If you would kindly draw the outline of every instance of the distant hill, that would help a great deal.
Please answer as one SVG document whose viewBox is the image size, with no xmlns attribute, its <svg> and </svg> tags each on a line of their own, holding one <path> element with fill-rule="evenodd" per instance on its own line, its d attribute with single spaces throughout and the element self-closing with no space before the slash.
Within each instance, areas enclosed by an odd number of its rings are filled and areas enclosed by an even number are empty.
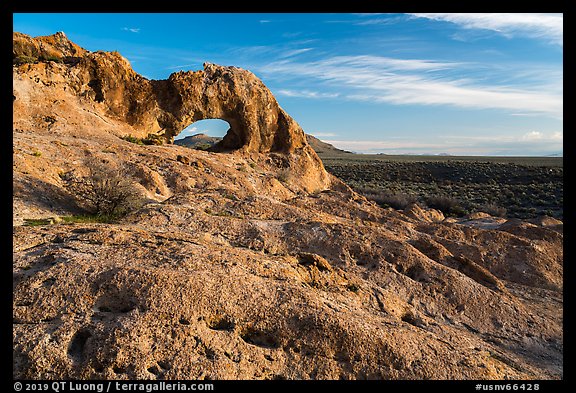
<svg viewBox="0 0 576 393">
<path fill-rule="evenodd" d="M 223 139 L 220 137 L 212 137 L 202 133 L 201 133 L 190 136 L 188 136 L 182 139 L 175 140 L 174 144 L 195 149 L 202 149 L 204 150 L 212 146 Z M 317 154 L 328 154 L 331 156 L 341 154 L 353 154 L 353 153 L 339 149 L 328 143 L 322 141 L 312 135 L 306 134 L 306 138 L 309 145 L 315 150 Z"/>
<path fill-rule="evenodd" d="M 338 154 L 353 154 L 353 153 L 339 149 L 328 143 L 324 142 L 317 138 L 311 135 L 306 134 L 306 138 L 308 143 L 316 152 L 316 153 L 320 155 L 325 154 L 331 154 L 329 155 Z"/>
<path fill-rule="evenodd" d="M 201 133 L 190 136 L 188 136 L 182 139 L 174 140 L 174 144 L 195 149 L 200 149 L 204 150 L 212 146 L 223 139 L 220 137 L 212 137 L 202 133 Z"/>
</svg>

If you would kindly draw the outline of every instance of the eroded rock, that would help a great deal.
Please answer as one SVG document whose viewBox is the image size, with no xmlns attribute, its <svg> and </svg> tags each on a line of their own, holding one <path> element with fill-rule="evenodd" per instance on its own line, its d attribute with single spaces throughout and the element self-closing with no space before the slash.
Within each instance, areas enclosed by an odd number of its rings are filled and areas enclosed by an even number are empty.
<svg viewBox="0 0 576 393">
<path fill-rule="evenodd" d="M 22 97 L 20 89 L 40 100 L 48 97 L 45 92 L 15 86 L 15 110 L 21 112 L 22 117 L 49 116 L 54 120 L 50 126 L 60 118 L 64 120 L 72 118 L 70 112 L 88 111 L 94 114 L 106 123 L 119 120 L 131 127 L 114 127 L 111 131 L 123 136 L 132 135 L 144 137 L 149 134 L 163 135 L 166 140 L 170 141 L 185 128 L 196 121 L 206 119 L 223 119 L 231 125 L 228 133 L 212 150 L 222 152 L 236 152 L 241 154 L 268 153 L 280 153 L 284 155 L 285 168 L 289 168 L 300 184 L 308 191 L 326 188 L 330 181 L 321 161 L 307 142 L 303 130 L 279 105 L 272 93 L 252 72 L 236 67 L 206 63 L 203 70 L 173 73 L 167 80 L 149 80 L 134 72 L 128 61 L 117 52 L 87 52 L 71 42 L 61 33 L 46 37 L 32 38 L 20 33 L 14 33 L 13 57 L 31 54 L 49 53 L 51 57 L 62 58 L 72 54 L 80 58 L 79 63 L 69 64 L 44 63 L 23 65 L 14 70 L 17 74 L 16 83 L 30 84 L 30 79 L 41 81 L 50 88 L 50 95 L 67 95 L 65 91 L 80 99 L 79 108 L 46 105 L 42 114 L 37 113 L 42 106 L 20 105 L 19 100 L 30 99 Z"/>
</svg>

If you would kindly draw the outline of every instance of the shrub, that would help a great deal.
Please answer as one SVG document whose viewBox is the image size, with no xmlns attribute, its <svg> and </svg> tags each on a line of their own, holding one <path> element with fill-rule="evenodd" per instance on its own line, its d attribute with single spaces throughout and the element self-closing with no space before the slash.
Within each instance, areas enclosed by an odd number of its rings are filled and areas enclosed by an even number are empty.
<svg viewBox="0 0 576 393">
<path fill-rule="evenodd" d="M 94 214 L 84 214 L 80 215 L 65 216 L 61 217 L 62 222 L 67 223 L 108 223 L 113 222 L 116 217 L 112 215 Z"/>
<path fill-rule="evenodd" d="M 162 136 L 157 134 L 149 133 L 146 138 L 145 138 L 141 141 L 146 145 L 163 145 L 164 141 L 164 140 Z"/>
<path fill-rule="evenodd" d="M 279 170 L 276 177 L 279 181 L 284 183 L 288 181 L 291 175 L 290 170 L 286 168 L 284 169 Z"/>
<path fill-rule="evenodd" d="M 409 194 L 392 192 L 369 188 L 360 188 L 356 190 L 367 198 L 367 199 L 375 201 L 378 204 L 383 207 L 391 207 L 395 209 L 402 210 L 406 208 L 409 205 L 416 202 L 417 198 L 414 196 Z"/>
<path fill-rule="evenodd" d="M 55 56 L 42 56 L 40 59 L 40 60 L 45 61 L 50 61 L 59 63 L 63 63 L 63 59 Z"/>
<path fill-rule="evenodd" d="M 206 151 L 210 149 L 213 146 L 207 143 L 202 143 L 194 146 L 194 149 L 199 150 Z"/>
<path fill-rule="evenodd" d="M 35 151 L 31 154 L 35 157 L 39 157 L 43 154 L 41 152 L 36 150 L 37 151 Z"/>
<path fill-rule="evenodd" d="M 127 135 L 120 138 L 122 139 L 129 142 L 137 144 L 142 145 L 144 144 L 141 138 L 138 138 L 131 135 Z"/>
<path fill-rule="evenodd" d="M 507 209 L 493 204 L 486 204 L 479 207 L 478 210 L 482 212 L 486 213 L 494 217 L 505 217 L 507 212 Z"/>
<path fill-rule="evenodd" d="M 42 226 L 49 225 L 53 223 L 50 219 L 24 219 L 24 226 Z"/>
<path fill-rule="evenodd" d="M 428 207 L 436 209 L 441 211 L 447 216 L 462 216 L 466 214 L 466 210 L 461 206 L 461 202 L 453 197 L 441 196 L 429 196 L 424 199 Z"/>
<path fill-rule="evenodd" d="M 38 58 L 30 56 L 22 55 L 21 55 L 13 58 L 13 65 L 18 65 L 35 63 L 38 62 Z"/>
<path fill-rule="evenodd" d="M 129 135 L 121 137 L 121 139 L 126 140 L 126 141 L 140 145 L 163 145 L 164 141 L 162 136 L 157 134 L 150 133 L 144 138 L 140 138 Z"/>
<path fill-rule="evenodd" d="M 78 201 L 87 211 L 98 216 L 109 216 L 118 217 L 126 214 L 134 210 L 142 205 L 143 201 L 142 195 L 135 186 L 135 182 L 128 171 L 125 167 L 115 168 L 104 162 L 93 158 L 89 158 L 84 162 L 89 173 L 85 176 L 81 177 L 72 172 L 66 173 L 60 176 L 64 182 L 65 187 Z"/>
</svg>

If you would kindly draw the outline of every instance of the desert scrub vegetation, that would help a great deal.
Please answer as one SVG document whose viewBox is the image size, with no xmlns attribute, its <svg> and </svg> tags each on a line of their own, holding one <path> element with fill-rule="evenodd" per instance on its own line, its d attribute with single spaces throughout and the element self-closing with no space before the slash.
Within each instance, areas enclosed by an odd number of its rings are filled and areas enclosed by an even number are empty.
<svg viewBox="0 0 576 393">
<path fill-rule="evenodd" d="M 24 219 L 24 226 L 44 226 L 58 224 L 87 223 L 111 223 L 115 221 L 118 217 L 114 215 L 90 214 L 78 214 L 80 215 L 62 216 L 48 218 L 32 219 Z"/>
<path fill-rule="evenodd" d="M 410 159 L 402 156 L 398 161 L 369 159 L 358 156 L 353 160 L 332 158 L 324 163 L 326 169 L 360 193 L 382 205 L 402 209 L 404 204 L 402 200 L 406 197 L 413 197 L 424 205 L 439 208 L 446 215 L 456 216 L 482 210 L 490 215 L 525 219 L 544 214 L 563 220 L 563 169 L 561 160 L 552 160 L 546 165 L 531 164 L 530 158 L 522 157 L 517 159 L 519 163 L 509 162 L 485 162 L 468 158 L 462 161 L 434 157 L 434 161 L 407 161 Z M 542 159 L 534 158 L 533 163 L 542 163 Z"/>
<path fill-rule="evenodd" d="M 39 56 L 39 57 L 23 55 L 13 57 L 13 65 L 32 64 L 40 62 L 51 62 L 64 63 L 65 59 L 59 57 L 53 56 Z"/>
<path fill-rule="evenodd" d="M 20 55 L 20 56 L 13 57 L 13 65 L 32 64 L 38 62 L 38 58 L 36 57 L 28 56 L 24 55 Z"/>
<path fill-rule="evenodd" d="M 193 147 L 195 150 L 208 151 L 211 147 L 212 149 L 213 145 L 206 143 L 201 143 L 196 145 Z"/>
<path fill-rule="evenodd" d="M 84 167 L 88 173 L 82 174 L 72 171 L 59 174 L 66 189 L 91 216 L 101 217 L 106 221 L 121 217 L 143 205 L 144 199 L 129 171 L 126 166 L 115 167 L 106 161 L 91 157 L 84 162 Z"/>
<path fill-rule="evenodd" d="M 61 221 L 60 218 L 37 218 L 33 219 L 24 219 L 24 226 L 42 226 L 51 225 L 57 223 Z"/>
<path fill-rule="evenodd" d="M 423 198 L 427 206 L 441 211 L 445 216 L 454 216 L 458 217 L 466 215 L 468 212 L 462 205 L 458 199 L 447 196 L 441 195 L 434 195 Z"/>
<path fill-rule="evenodd" d="M 496 204 L 486 204 L 479 207 L 478 210 L 482 212 L 486 213 L 494 217 L 506 217 L 507 211 L 507 209 L 503 207 L 495 205 Z"/>
<path fill-rule="evenodd" d="M 164 141 L 163 137 L 162 136 L 157 134 L 150 133 L 144 138 L 140 138 L 129 135 L 121 137 L 121 139 L 122 139 L 129 142 L 140 145 L 163 145 Z"/>
<path fill-rule="evenodd" d="M 287 183 L 291 176 L 291 173 L 289 169 L 287 168 L 283 168 L 285 169 L 280 169 L 277 173 L 276 177 L 280 182 Z"/>
<path fill-rule="evenodd" d="M 391 207 L 395 209 L 402 210 L 411 204 L 417 202 L 417 197 L 413 195 L 408 194 L 399 192 L 394 192 L 372 188 L 361 187 L 355 190 L 367 198 L 367 199 L 375 201 L 377 204 L 383 207 Z"/>
<path fill-rule="evenodd" d="M 111 223 L 115 221 L 118 217 L 114 215 L 96 214 L 81 214 L 77 215 L 65 216 L 59 217 L 62 223 L 69 223 L 67 224 L 76 223 Z"/>
</svg>

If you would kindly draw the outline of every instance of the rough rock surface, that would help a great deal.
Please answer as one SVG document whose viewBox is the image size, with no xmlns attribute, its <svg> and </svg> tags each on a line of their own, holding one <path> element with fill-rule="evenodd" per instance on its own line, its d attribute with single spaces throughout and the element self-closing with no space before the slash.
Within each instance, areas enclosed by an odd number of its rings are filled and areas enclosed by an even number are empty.
<svg viewBox="0 0 576 393">
<path fill-rule="evenodd" d="M 13 58 L 20 56 L 25 56 L 37 58 L 60 58 L 80 57 L 85 55 L 87 51 L 70 41 L 63 32 L 58 32 L 53 35 L 47 36 L 42 36 L 33 38 L 21 33 L 13 32 Z"/>
<path fill-rule="evenodd" d="M 297 133 L 290 139 L 278 129 L 259 128 L 239 154 L 197 151 L 174 145 L 140 146 L 117 137 L 135 131 L 151 101 L 142 101 L 143 107 L 121 107 L 127 97 L 145 97 L 131 87 L 136 74 L 125 68 L 119 55 L 88 53 L 76 65 L 47 62 L 14 66 L 14 100 L 13 371 L 14 378 L 181 379 L 557 379 L 563 378 L 562 286 L 563 282 L 562 223 L 548 218 L 529 222 L 484 216 L 445 220 L 438 212 L 413 206 L 404 212 L 378 207 L 333 178 L 307 190 L 295 164 L 315 159 Z M 81 168 L 86 156 L 129 165 L 149 203 L 113 224 L 83 223 L 22 226 L 23 219 L 65 216 L 81 211 L 63 187 L 59 173 Z M 235 78 L 248 72 L 209 65 L 204 72 L 177 74 L 171 86 L 192 86 L 189 97 L 182 91 L 172 97 L 186 97 L 177 107 L 186 109 L 163 118 L 155 114 L 141 124 L 176 124 L 186 111 L 197 112 L 195 81 L 202 74 L 202 89 L 244 89 Z M 84 84 L 91 70 L 102 72 L 103 99 Z M 109 62 L 118 68 L 119 76 L 102 65 L 91 69 L 89 64 Z M 259 114 L 271 120 L 279 112 L 265 93 L 272 114 Z M 249 79 L 258 93 L 265 94 L 260 81 Z M 288 148 L 277 151 L 275 141 Z"/>
</svg>

